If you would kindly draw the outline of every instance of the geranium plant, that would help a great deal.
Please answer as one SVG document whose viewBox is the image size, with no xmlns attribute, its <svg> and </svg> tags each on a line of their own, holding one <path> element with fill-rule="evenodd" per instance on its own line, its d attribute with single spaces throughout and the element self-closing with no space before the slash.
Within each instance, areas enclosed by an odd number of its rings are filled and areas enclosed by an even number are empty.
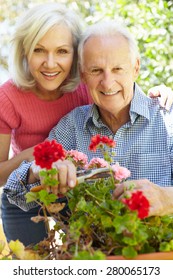
<svg viewBox="0 0 173 280">
<path fill-rule="evenodd" d="M 44 220 L 47 227 L 48 237 L 34 246 L 30 246 L 26 248 L 18 241 L 11 241 L 9 245 L 12 253 L 19 259 L 104 259 L 111 255 L 122 255 L 128 259 L 133 259 L 139 254 L 155 252 L 173 251 L 173 215 L 158 217 L 148 217 L 150 204 L 141 191 L 134 191 L 131 185 L 131 196 L 123 198 L 121 201 L 112 199 L 112 192 L 115 188 L 117 183 L 127 179 L 130 175 L 130 171 L 117 163 L 112 165 L 112 156 L 109 149 L 117 144 L 106 136 L 95 135 L 91 140 L 89 148 L 92 152 L 101 149 L 104 158 L 93 158 L 89 163 L 86 155 L 77 151 L 65 151 L 61 145 L 54 140 L 49 142 L 45 142 L 36 146 L 34 151 L 35 161 L 42 169 L 40 174 L 44 180 L 44 184 L 35 188 L 34 190 L 26 194 L 26 198 L 27 202 L 34 201 L 38 203 L 43 211 L 44 216 L 39 215 L 33 218 L 34 223 Z M 59 212 L 65 207 L 65 203 L 61 203 L 57 201 L 57 196 L 46 191 L 46 186 L 52 187 L 58 183 L 54 178 L 57 171 L 54 167 L 53 163 L 59 159 L 66 159 L 70 160 L 75 164 L 77 168 L 86 170 L 96 168 L 108 167 L 110 176 L 106 178 L 101 178 L 87 181 L 78 185 L 66 193 L 69 208 L 67 217 L 63 217 Z M 56 222 L 53 230 L 49 228 L 48 216 L 52 216 Z M 56 241 L 55 232 L 59 232 L 60 240 Z M 61 198 L 62 194 L 57 195 Z"/>
</svg>

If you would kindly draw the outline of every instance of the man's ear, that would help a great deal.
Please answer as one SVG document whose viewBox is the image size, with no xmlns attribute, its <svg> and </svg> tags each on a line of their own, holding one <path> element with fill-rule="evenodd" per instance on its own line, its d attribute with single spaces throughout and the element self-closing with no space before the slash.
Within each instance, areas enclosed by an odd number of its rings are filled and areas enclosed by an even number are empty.
<svg viewBox="0 0 173 280">
<path fill-rule="evenodd" d="M 135 81 L 137 79 L 139 74 L 140 68 L 140 58 L 138 57 L 137 56 L 134 68 L 134 75 Z"/>
<path fill-rule="evenodd" d="M 80 79 L 84 84 L 86 82 L 85 77 L 85 75 L 83 71 L 82 72 L 82 68 L 80 64 L 79 67 L 79 71 Z"/>
</svg>

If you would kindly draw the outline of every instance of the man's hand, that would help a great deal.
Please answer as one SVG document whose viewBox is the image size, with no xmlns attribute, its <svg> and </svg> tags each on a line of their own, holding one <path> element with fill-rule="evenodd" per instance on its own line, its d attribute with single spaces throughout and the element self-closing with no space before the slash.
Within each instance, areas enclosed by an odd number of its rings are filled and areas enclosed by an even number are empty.
<svg viewBox="0 0 173 280">
<path fill-rule="evenodd" d="M 45 169 L 42 169 L 38 166 L 36 165 L 34 161 L 33 162 L 30 168 L 30 172 L 29 176 L 30 178 L 29 183 L 32 183 L 38 181 L 39 179 L 41 184 L 44 188 L 44 189 L 57 195 L 60 194 L 65 194 L 70 188 L 74 188 L 76 184 L 77 180 L 76 179 L 76 168 L 72 162 L 68 160 L 63 160 L 65 161 L 59 160 L 58 161 L 53 163 L 52 168 L 56 168 L 58 172 L 57 173 L 53 178 L 59 182 L 56 186 L 50 187 L 51 186 L 46 186 L 44 182 L 44 178 L 40 176 L 40 171 Z"/>
<path fill-rule="evenodd" d="M 144 193 L 143 194 L 148 200 L 150 204 L 149 216 L 162 216 L 168 214 L 173 213 L 173 188 L 171 187 L 161 187 L 153 183 L 146 179 L 141 179 L 143 180 L 135 180 L 127 181 L 121 184 L 116 185 L 116 188 L 113 193 L 113 199 L 117 199 L 121 200 L 124 196 L 125 195 L 131 196 L 131 193 L 140 190 Z"/>
<path fill-rule="evenodd" d="M 160 106 L 164 108 L 168 111 L 169 111 L 173 103 L 173 92 L 171 88 L 167 87 L 164 85 L 159 85 L 161 86 L 156 86 L 149 89 L 148 93 L 149 97 L 153 98 L 158 97 L 159 97 Z"/>
</svg>

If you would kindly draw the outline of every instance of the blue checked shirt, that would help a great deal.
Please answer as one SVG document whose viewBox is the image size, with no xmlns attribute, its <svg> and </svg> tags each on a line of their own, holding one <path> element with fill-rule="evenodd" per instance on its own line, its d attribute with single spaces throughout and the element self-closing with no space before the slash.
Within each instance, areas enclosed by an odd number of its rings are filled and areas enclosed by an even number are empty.
<svg viewBox="0 0 173 280">
<path fill-rule="evenodd" d="M 113 163 L 118 162 L 122 166 L 127 167 L 131 172 L 131 177 L 128 179 L 135 179 L 146 178 L 156 184 L 163 186 L 173 186 L 173 108 L 168 112 L 160 107 L 157 99 L 150 99 L 143 93 L 137 84 L 135 84 L 134 96 L 131 103 L 130 112 L 130 121 L 125 124 L 114 134 L 100 119 L 98 110 L 96 105 L 89 105 L 78 107 L 61 119 L 61 120 L 51 131 L 48 138 L 51 140 L 55 139 L 64 146 L 65 150 L 77 150 L 87 154 L 89 160 L 95 157 L 102 157 L 101 151 L 93 152 L 89 151 L 88 147 L 91 141 L 91 137 L 97 134 L 111 136 L 116 142 L 116 146 L 111 150 L 116 154 L 113 157 Z M 33 185 L 27 185 L 27 178 L 28 170 L 31 164 L 27 162 L 23 162 L 19 168 L 13 172 L 9 178 L 4 190 L 11 202 L 17 205 L 24 210 L 28 210 L 36 205 L 33 203 L 26 204 L 24 195 Z M 19 177 L 23 183 L 21 185 Z"/>
</svg>

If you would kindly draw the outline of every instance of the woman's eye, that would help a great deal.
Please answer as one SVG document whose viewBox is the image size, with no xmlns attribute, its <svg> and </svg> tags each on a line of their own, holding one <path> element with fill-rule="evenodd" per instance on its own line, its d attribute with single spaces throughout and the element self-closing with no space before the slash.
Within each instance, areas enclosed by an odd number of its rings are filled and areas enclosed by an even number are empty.
<svg viewBox="0 0 173 280">
<path fill-rule="evenodd" d="M 40 48 L 36 48 L 35 47 L 34 52 L 39 53 L 44 52 L 44 50 Z"/>
<path fill-rule="evenodd" d="M 59 48 L 58 53 L 63 54 L 65 54 L 69 52 L 65 49 L 60 49 Z"/>
</svg>

